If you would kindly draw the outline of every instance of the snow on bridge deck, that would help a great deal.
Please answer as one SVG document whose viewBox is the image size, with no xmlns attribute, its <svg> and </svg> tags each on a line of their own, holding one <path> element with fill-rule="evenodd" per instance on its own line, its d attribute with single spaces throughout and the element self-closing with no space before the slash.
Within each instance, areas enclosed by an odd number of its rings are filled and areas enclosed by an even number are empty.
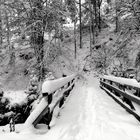
<svg viewBox="0 0 140 140">
<path fill-rule="evenodd" d="M 91 79 L 93 80 L 90 80 L 88 85 L 84 86 L 81 89 L 81 86 L 77 87 L 73 93 L 69 101 L 63 111 L 62 111 L 60 119 L 57 122 L 56 126 L 52 130 L 48 132 L 46 138 L 50 138 L 54 140 L 132 140 L 139 139 L 140 137 L 140 125 L 138 121 L 131 115 L 128 113 L 122 108 L 110 97 L 102 90 L 99 88 L 99 84 L 95 79 Z"/>
<path fill-rule="evenodd" d="M 69 99 L 65 105 L 64 109 L 61 112 L 60 116 L 57 120 L 55 126 L 52 127 L 46 134 L 42 135 L 36 135 L 32 133 L 26 133 L 17 135 L 10 135 L 10 140 L 15 140 L 15 137 L 21 140 L 34 138 L 34 140 L 41 140 L 39 139 L 46 140 L 44 139 L 53 140 L 136 140 L 140 139 L 140 125 L 138 121 L 131 115 L 128 113 L 122 108 L 110 97 L 102 90 L 99 88 L 99 84 L 97 80 L 93 79 L 92 79 L 90 80 L 89 80 L 87 85 L 81 85 L 81 83 L 77 83 L 76 88 L 74 88 L 73 92 L 70 96 Z M 1 137 L 5 140 L 7 136 L 2 135 Z"/>
</svg>

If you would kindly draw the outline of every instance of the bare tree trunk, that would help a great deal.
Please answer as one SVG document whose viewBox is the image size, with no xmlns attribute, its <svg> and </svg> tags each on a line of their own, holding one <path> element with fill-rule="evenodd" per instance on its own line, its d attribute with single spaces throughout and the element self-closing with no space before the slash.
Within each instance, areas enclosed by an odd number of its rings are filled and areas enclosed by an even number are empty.
<svg viewBox="0 0 140 140">
<path fill-rule="evenodd" d="M 0 44 L 1 46 L 3 42 L 2 35 L 2 19 L 1 12 L 1 8 L 0 10 Z"/>
<path fill-rule="evenodd" d="M 90 14 L 90 55 L 92 55 L 92 13 L 91 4 L 91 0 L 89 0 L 89 4 Z"/>
<path fill-rule="evenodd" d="M 99 9 L 98 14 L 98 27 L 100 33 L 101 31 L 101 8 L 102 0 L 98 0 L 98 11 Z"/>
<path fill-rule="evenodd" d="M 81 15 L 82 17 L 81 10 L 81 0 L 79 0 L 79 14 L 80 26 L 80 48 L 82 48 L 82 20 Z"/>
<path fill-rule="evenodd" d="M 118 8 L 118 5 L 116 0 L 115 1 L 115 8 L 116 16 L 115 14 L 116 18 L 115 16 L 116 20 L 115 18 L 116 23 L 116 27 L 115 32 L 118 32 L 118 23 L 119 25 L 118 16 L 118 10 L 117 12 Z"/>
<path fill-rule="evenodd" d="M 11 44 L 10 30 L 9 21 L 8 13 L 5 11 L 6 18 L 6 22 L 7 34 L 7 40 L 8 44 L 9 56 L 10 60 L 9 61 L 9 65 L 14 68 L 15 66 L 15 55 L 14 44 Z"/>
<path fill-rule="evenodd" d="M 31 45 L 33 46 L 37 60 L 37 64 L 38 74 L 39 81 L 43 81 L 45 75 L 44 74 L 44 32 L 45 24 L 46 24 L 44 20 L 43 21 L 43 25 L 41 25 L 38 23 L 35 24 L 37 25 L 32 27 L 32 31 L 33 31 L 30 38 Z M 33 8 L 35 9 L 32 9 L 32 13 L 33 11 L 32 15 L 31 13 L 32 19 L 37 20 L 39 19 L 42 20 L 42 18 L 37 11 L 39 9 L 41 12 L 42 8 L 42 1 L 40 0 L 36 1 L 32 0 Z M 32 22 L 31 23 L 32 25 Z"/>
<path fill-rule="evenodd" d="M 94 0 L 93 5 L 94 12 L 95 18 L 95 24 L 96 24 L 94 28 L 96 36 L 97 36 L 97 31 L 96 31 L 98 26 L 97 13 L 97 2 L 98 1 Z"/>
<path fill-rule="evenodd" d="M 10 44 L 11 45 L 10 48 L 10 56 L 9 65 L 14 68 L 15 68 L 15 57 L 16 59 L 15 55 L 15 51 L 13 43 L 12 45 Z"/>
<path fill-rule="evenodd" d="M 7 33 L 7 39 L 9 50 L 10 51 L 11 50 L 10 41 L 10 30 L 9 23 L 8 14 L 5 10 L 6 19 L 6 23 Z"/>
<path fill-rule="evenodd" d="M 63 17 L 60 22 L 60 32 L 59 30 L 60 34 L 59 36 L 60 38 L 59 41 L 60 39 L 60 43 L 59 47 L 62 47 L 63 45 Z M 63 0 L 61 0 L 61 8 L 63 5 Z"/>
<path fill-rule="evenodd" d="M 55 30 L 55 47 L 57 43 L 56 35 L 57 35 L 56 27 Z"/>
<path fill-rule="evenodd" d="M 95 44 L 95 28 L 94 23 L 93 10 L 93 4 L 91 7 L 92 14 L 91 15 L 92 22 L 91 20 L 92 24 L 91 22 L 92 26 L 91 24 L 92 30 L 92 44 Z"/>
<path fill-rule="evenodd" d="M 101 11 L 99 6 L 99 21 L 98 28 L 100 33 L 101 31 L 101 15 L 100 11 Z"/>
<path fill-rule="evenodd" d="M 76 56 L 77 54 L 77 50 L 76 37 L 76 20 L 74 20 L 74 40 L 75 52 L 75 59 L 78 57 Z"/>
</svg>

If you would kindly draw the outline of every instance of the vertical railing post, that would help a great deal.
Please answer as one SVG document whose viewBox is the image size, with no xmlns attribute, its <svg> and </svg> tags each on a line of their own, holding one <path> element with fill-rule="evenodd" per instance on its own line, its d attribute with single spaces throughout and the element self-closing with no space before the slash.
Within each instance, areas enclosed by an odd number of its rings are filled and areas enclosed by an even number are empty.
<svg viewBox="0 0 140 140">
<path fill-rule="evenodd" d="M 135 95 L 139 97 L 140 97 L 140 88 L 137 88 L 136 91 Z"/>
</svg>

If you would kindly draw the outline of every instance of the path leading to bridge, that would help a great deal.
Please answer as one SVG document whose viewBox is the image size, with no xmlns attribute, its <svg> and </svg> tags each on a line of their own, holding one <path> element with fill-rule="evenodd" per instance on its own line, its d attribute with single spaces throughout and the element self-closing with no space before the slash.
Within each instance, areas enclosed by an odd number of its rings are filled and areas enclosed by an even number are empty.
<svg viewBox="0 0 140 140">
<path fill-rule="evenodd" d="M 93 78 L 94 79 L 89 79 L 86 84 L 81 83 L 77 83 L 76 88 L 74 88 L 73 92 L 70 96 L 68 101 L 66 102 L 65 106 L 61 111 L 60 115 L 57 119 L 55 124 L 47 133 L 40 135 L 33 134 L 32 132 L 17 134 L 16 135 L 10 134 L 6 136 L 7 135 L 1 135 L 4 140 L 10 136 L 10 140 L 15 140 L 20 138 L 20 140 L 28 139 L 41 140 L 39 139 L 46 140 L 139 140 L 140 138 L 140 125 L 138 121 L 131 115 L 128 113 L 122 108 L 110 97 L 102 90 L 99 87 L 99 85 L 98 80 Z"/>
</svg>

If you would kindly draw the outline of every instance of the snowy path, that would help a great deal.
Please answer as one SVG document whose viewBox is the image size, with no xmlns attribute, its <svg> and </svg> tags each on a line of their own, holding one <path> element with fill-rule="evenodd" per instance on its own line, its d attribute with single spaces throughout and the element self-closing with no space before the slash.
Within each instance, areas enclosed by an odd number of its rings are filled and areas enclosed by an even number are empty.
<svg viewBox="0 0 140 140">
<path fill-rule="evenodd" d="M 26 140 L 30 139 L 39 140 L 41 139 L 44 140 L 140 140 L 140 125 L 138 121 L 131 115 L 129 114 L 122 108 L 110 97 L 102 90 L 99 87 L 98 81 L 96 79 L 92 79 L 88 81 L 88 85 L 82 85 L 79 83 L 69 98 L 68 102 L 66 103 L 64 108 L 61 110 L 61 114 L 59 118 L 57 119 L 56 123 L 48 133 L 41 135 L 31 134 L 33 133 L 25 134 L 15 134 L 15 136 L 10 134 L 11 136 L 10 140 L 11 140 L 13 136 L 13 140 L 19 139 L 22 140 L 26 139 Z M 5 136 L 4 139 L 5 140 Z"/>
</svg>

